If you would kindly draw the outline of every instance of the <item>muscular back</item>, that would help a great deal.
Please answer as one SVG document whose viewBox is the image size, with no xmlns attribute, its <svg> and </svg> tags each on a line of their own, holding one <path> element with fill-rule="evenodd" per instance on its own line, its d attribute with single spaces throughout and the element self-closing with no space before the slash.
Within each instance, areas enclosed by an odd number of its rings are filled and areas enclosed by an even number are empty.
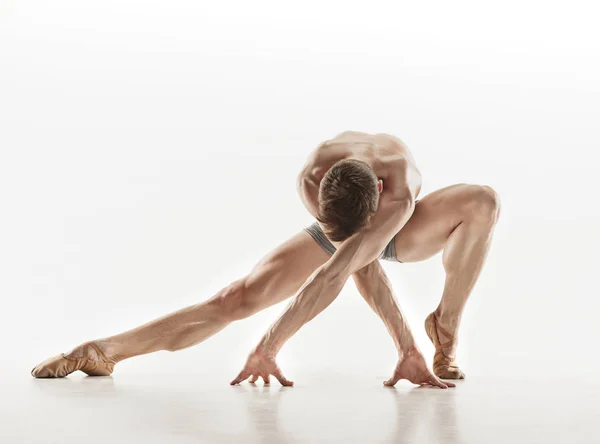
<svg viewBox="0 0 600 444">
<path fill-rule="evenodd" d="M 399 138 L 385 134 L 371 134 L 359 132 L 348 131 L 340 134 L 335 137 L 320 144 L 309 156 L 298 177 L 298 190 L 302 200 L 311 214 L 316 217 L 318 205 L 318 195 L 319 185 L 324 175 L 337 161 L 350 158 L 360 160 L 368 164 L 383 183 L 383 189 L 380 199 L 386 199 L 390 193 L 401 187 L 408 187 L 413 197 L 417 197 L 421 188 L 420 175 L 415 163 L 414 159 L 407 146 Z"/>
</svg>

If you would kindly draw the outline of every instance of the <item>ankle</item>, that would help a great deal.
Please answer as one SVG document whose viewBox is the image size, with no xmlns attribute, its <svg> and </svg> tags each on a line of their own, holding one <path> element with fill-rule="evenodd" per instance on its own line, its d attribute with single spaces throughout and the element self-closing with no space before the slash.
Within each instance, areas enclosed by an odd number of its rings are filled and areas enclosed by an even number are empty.
<svg viewBox="0 0 600 444">
<path fill-rule="evenodd" d="M 121 345 L 114 341 L 109 338 L 103 338 L 96 340 L 92 341 L 102 352 L 106 357 L 110 361 L 115 363 L 121 361 L 127 357 L 123 354 L 123 349 Z"/>
<path fill-rule="evenodd" d="M 437 308 L 434 312 L 436 318 L 439 324 L 443 327 L 448 330 L 456 330 L 460 321 L 459 317 L 455 313 L 444 310 Z"/>
<path fill-rule="evenodd" d="M 450 333 L 455 334 L 459 324 L 460 320 L 458 316 L 454 313 L 438 308 L 433 312 L 436 318 L 439 325 L 440 326 Z"/>
</svg>

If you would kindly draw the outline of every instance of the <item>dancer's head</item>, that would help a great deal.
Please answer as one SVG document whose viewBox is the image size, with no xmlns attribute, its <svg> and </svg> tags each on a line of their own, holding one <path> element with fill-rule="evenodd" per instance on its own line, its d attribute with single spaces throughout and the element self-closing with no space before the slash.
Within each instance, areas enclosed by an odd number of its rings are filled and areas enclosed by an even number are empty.
<svg viewBox="0 0 600 444">
<path fill-rule="evenodd" d="M 339 242 L 346 239 L 367 225 L 371 217 L 375 212 L 377 208 L 382 185 L 372 168 L 365 162 L 353 159 L 344 159 L 337 162 L 329 169 L 321 180 L 318 199 L 319 205 L 317 219 L 321 224 L 325 233 L 330 240 Z"/>
</svg>

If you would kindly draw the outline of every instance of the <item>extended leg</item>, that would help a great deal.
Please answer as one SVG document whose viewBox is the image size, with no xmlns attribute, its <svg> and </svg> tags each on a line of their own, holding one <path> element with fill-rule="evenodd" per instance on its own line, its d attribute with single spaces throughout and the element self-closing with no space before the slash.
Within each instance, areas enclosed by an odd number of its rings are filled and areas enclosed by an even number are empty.
<svg viewBox="0 0 600 444">
<path fill-rule="evenodd" d="M 115 363 L 128 358 L 161 350 L 175 351 L 195 345 L 221 330 L 232 322 L 249 316 L 267 307 L 277 303 L 293 295 L 316 268 L 323 264 L 329 257 L 307 233 L 302 231 L 266 255 L 252 270 L 248 275 L 231 283 L 207 301 L 190 306 L 120 334 L 80 345 L 66 355 L 59 355 L 39 365 L 32 371 L 32 375 L 38 377 L 61 377 L 75 370 L 102 367 L 101 361 L 108 362 L 101 372 L 94 370 L 98 374 L 110 373 Z M 82 360 L 87 353 L 87 362 L 83 368 Z"/>
<path fill-rule="evenodd" d="M 411 262 L 424 260 L 443 250 L 442 258 L 446 276 L 444 291 L 438 307 L 427 319 L 426 325 L 429 334 L 436 346 L 436 355 L 434 359 L 434 371 L 437 376 L 444 378 L 463 378 L 464 374 L 453 362 L 456 346 L 456 337 L 463 309 L 483 266 L 491 241 L 494 227 L 499 215 L 499 197 L 490 187 L 460 184 L 436 191 L 426 196 L 417 203 L 414 214 L 405 226 L 395 237 L 395 243 L 398 261 Z"/>
</svg>

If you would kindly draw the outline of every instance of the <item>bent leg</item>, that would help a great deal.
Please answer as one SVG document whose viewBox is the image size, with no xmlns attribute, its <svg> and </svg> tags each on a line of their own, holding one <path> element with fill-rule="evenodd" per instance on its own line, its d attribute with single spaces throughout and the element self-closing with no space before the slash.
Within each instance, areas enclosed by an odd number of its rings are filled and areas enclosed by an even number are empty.
<svg viewBox="0 0 600 444">
<path fill-rule="evenodd" d="M 203 341 L 224 328 L 233 321 L 247 317 L 265 308 L 275 304 L 293 295 L 313 272 L 318 267 L 328 260 L 329 256 L 306 232 L 302 231 L 263 257 L 248 275 L 231 283 L 207 301 L 187 307 L 128 331 L 111 337 L 85 343 L 77 347 L 62 359 L 82 359 L 87 353 L 90 360 L 110 361 L 111 365 L 128 358 L 161 350 L 176 351 L 192 346 Z M 32 371 L 33 376 L 44 377 L 52 376 L 46 361 Z M 63 362 L 61 372 L 69 374 Z M 70 368 L 82 370 L 73 364 Z"/>
<path fill-rule="evenodd" d="M 445 287 L 438 308 L 426 319 L 426 326 L 429 335 L 436 346 L 436 356 L 434 360 L 434 370 L 437 376 L 447 378 L 460 378 L 465 376 L 453 362 L 456 346 L 456 337 L 464 307 L 481 271 L 489 249 L 495 224 L 499 216 L 499 197 L 492 188 L 483 186 L 459 184 L 433 192 L 422 199 L 416 204 L 414 214 L 403 228 L 395 237 L 397 259 L 402 262 L 414 262 L 424 260 L 443 250 L 442 260 L 446 275 Z"/>
</svg>

